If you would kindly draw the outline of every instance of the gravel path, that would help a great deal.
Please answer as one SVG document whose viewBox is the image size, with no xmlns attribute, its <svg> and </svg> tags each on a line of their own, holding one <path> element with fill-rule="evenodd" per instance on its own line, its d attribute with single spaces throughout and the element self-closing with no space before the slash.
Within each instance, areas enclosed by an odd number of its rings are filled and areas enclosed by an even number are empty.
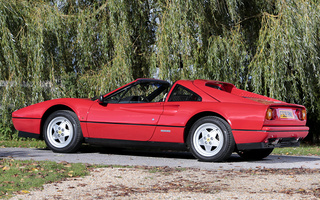
<svg viewBox="0 0 320 200">
<path fill-rule="evenodd" d="M 134 167 L 132 168 L 101 168 L 93 170 L 90 175 L 82 178 L 70 178 L 65 181 L 44 185 L 42 190 L 38 189 L 26 194 L 21 193 L 11 199 L 42 199 L 129 199 L 318 199 L 320 196 L 320 169 L 266 169 L 244 170 L 206 170 L 186 168 L 152 167 Z"/>
</svg>

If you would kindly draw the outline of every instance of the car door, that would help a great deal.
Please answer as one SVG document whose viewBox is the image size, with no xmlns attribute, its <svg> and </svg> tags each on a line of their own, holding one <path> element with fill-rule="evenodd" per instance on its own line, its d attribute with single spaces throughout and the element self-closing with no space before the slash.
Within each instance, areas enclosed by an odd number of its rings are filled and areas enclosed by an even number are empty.
<svg viewBox="0 0 320 200">
<path fill-rule="evenodd" d="M 112 139 L 123 140 L 127 140 L 148 141 L 152 136 L 156 126 L 163 111 L 163 104 L 161 96 L 166 92 L 167 86 L 141 81 L 138 82 L 104 98 L 104 103 L 100 103 L 96 102 L 90 109 L 87 119 L 87 128 L 90 138 L 96 138 Z"/>
<path fill-rule="evenodd" d="M 195 108 L 201 106 L 202 100 L 200 96 L 196 93 L 183 86 L 176 84 L 168 99 L 164 104 L 164 109 L 162 114 L 160 118 L 154 134 L 151 141 L 162 142 L 167 142 L 184 143 L 184 131 L 186 122 L 195 114 L 194 112 Z"/>
</svg>

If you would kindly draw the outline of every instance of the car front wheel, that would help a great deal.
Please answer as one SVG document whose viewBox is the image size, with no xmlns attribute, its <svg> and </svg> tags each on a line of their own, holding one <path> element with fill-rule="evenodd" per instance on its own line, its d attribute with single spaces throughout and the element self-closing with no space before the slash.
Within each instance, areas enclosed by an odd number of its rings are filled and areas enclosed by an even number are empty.
<svg viewBox="0 0 320 200">
<path fill-rule="evenodd" d="M 193 125 L 190 130 L 187 140 L 188 146 L 192 154 L 201 161 L 212 162 L 217 161 L 221 161 L 225 160 L 229 158 L 234 149 L 235 144 L 230 125 L 225 121 L 218 117 L 212 116 L 209 116 L 198 119 Z"/>
<path fill-rule="evenodd" d="M 66 110 L 60 110 L 62 111 L 57 111 L 51 114 L 45 122 L 43 129 L 43 133 L 44 139 L 48 147 L 55 152 L 67 153 L 74 152 L 81 146 L 83 138 L 79 120 L 74 112 Z"/>
</svg>

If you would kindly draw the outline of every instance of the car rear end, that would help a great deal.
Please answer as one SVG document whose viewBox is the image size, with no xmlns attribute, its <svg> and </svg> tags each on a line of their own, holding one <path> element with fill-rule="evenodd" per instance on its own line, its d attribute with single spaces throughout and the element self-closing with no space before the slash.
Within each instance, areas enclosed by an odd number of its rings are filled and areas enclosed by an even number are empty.
<svg viewBox="0 0 320 200">
<path fill-rule="evenodd" d="M 238 150 L 247 149 L 276 148 L 274 147 L 292 147 L 300 145 L 300 141 L 308 135 L 309 129 L 306 125 L 307 113 L 305 107 L 300 105 L 286 103 L 272 99 L 259 95 L 259 98 L 255 97 L 243 97 L 253 101 L 258 102 L 265 105 L 265 115 L 263 123 L 261 130 L 252 131 L 246 135 L 250 137 L 245 143 L 240 142 L 237 144 Z"/>
<path fill-rule="evenodd" d="M 290 147 L 299 146 L 301 140 L 305 138 L 308 134 L 309 128 L 306 126 L 307 114 L 305 107 L 300 105 L 291 104 L 268 97 L 250 92 L 246 91 L 233 87 L 230 93 L 232 94 L 260 104 L 265 105 L 265 116 L 263 124 L 261 130 L 252 131 L 248 136 L 253 136 L 249 139 L 250 143 L 237 143 L 238 150 L 245 149 L 258 149 L 265 148 L 286 147 Z"/>
<path fill-rule="evenodd" d="M 233 84 L 217 81 L 201 80 L 197 80 L 193 83 L 215 99 L 221 102 L 227 102 L 243 104 L 240 109 L 247 116 L 236 116 L 234 120 L 240 121 L 243 123 L 235 125 L 233 120 L 232 130 L 235 141 L 236 142 L 237 150 L 260 149 L 271 149 L 277 147 L 288 147 L 299 146 L 301 140 L 307 136 L 309 129 L 306 125 L 307 115 L 305 107 L 300 105 L 291 104 L 271 98 L 236 88 Z M 248 108 L 243 105 L 251 105 L 256 105 L 258 110 L 251 109 L 249 110 L 242 110 Z M 249 117 L 249 115 L 259 117 L 255 120 Z M 264 114 L 264 116 L 257 116 L 258 112 L 259 114 Z M 258 121 L 260 122 L 257 124 L 252 124 Z M 250 121 L 243 121 L 244 118 Z M 253 111 L 255 115 L 251 115 Z"/>
<path fill-rule="evenodd" d="M 302 106 L 296 105 L 288 105 L 284 106 L 278 105 L 270 105 L 266 112 L 265 121 L 261 131 L 265 131 L 267 135 L 263 142 L 265 147 L 285 147 L 298 146 L 300 141 L 307 136 L 309 129 L 306 125 L 306 121 L 307 117 L 306 109 Z"/>
</svg>

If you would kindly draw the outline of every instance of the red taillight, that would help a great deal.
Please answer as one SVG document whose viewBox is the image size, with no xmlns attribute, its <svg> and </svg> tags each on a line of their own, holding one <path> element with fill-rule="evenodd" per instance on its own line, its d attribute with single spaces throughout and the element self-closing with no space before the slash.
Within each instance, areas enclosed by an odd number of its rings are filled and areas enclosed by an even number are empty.
<svg viewBox="0 0 320 200">
<path fill-rule="evenodd" d="M 269 120 L 273 120 L 275 118 L 275 114 L 274 109 L 270 108 L 268 109 L 267 110 L 266 114 L 265 119 Z"/>
<path fill-rule="evenodd" d="M 296 114 L 299 120 L 306 120 L 307 116 L 306 110 L 304 109 L 297 109 L 296 112 Z"/>
</svg>

